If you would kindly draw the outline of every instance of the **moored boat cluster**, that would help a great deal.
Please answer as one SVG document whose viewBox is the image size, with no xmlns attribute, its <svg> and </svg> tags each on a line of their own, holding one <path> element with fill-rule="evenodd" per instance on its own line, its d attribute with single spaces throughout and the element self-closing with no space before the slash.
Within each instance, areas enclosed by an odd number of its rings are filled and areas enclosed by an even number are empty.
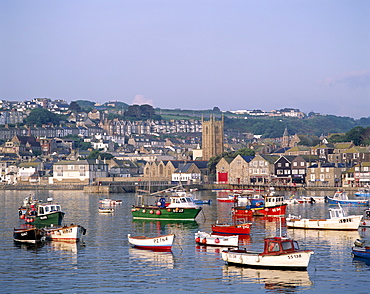
<svg viewBox="0 0 370 294">
<path fill-rule="evenodd" d="M 42 201 L 30 196 L 24 199 L 23 205 L 18 210 L 19 218 L 26 223 L 19 228 L 14 228 L 13 233 L 13 238 L 15 242 L 30 243 L 34 244 L 47 241 L 79 242 L 82 242 L 83 237 L 86 233 L 86 229 L 82 226 L 74 224 L 66 225 L 62 225 L 65 213 L 62 210 L 60 204 L 54 203 L 52 198 L 48 198 L 46 204 Z"/>
</svg>

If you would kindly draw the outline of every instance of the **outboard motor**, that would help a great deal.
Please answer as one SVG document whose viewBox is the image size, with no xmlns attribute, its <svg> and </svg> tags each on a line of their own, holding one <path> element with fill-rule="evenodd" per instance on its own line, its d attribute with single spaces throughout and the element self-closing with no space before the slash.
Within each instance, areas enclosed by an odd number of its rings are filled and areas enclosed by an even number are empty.
<svg viewBox="0 0 370 294">
<path fill-rule="evenodd" d="M 365 241 L 358 239 L 356 239 L 354 243 L 355 246 L 357 247 L 361 247 L 362 249 L 363 245 L 364 247 Z"/>
</svg>

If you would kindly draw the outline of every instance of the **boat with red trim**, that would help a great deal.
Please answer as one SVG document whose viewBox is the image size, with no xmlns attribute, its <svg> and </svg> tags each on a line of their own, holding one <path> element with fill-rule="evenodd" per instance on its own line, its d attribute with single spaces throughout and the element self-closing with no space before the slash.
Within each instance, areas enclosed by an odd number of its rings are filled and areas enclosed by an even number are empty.
<svg viewBox="0 0 370 294">
<path fill-rule="evenodd" d="M 238 235 L 229 235 L 227 236 L 210 233 L 209 233 L 198 231 L 195 235 L 195 242 L 198 244 L 202 245 L 221 246 L 234 247 L 238 247 L 239 237 Z"/>
<path fill-rule="evenodd" d="M 234 249 L 230 248 L 227 250 L 222 251 L 222 258 L 227 264 L 239 265 L 258 268 L 285 269 L 306 270 L 308 266 L 311 256 L 314 252 L 311 250 L 301 250 L 299 247 L 298 242 L 290 238 L 283 237 L 264 238 L 264 249 L 262 253 L 249 251 L 245 249 Z"/>
<path fill-rule="evenodd" d="M 285 215 L 286 211 L 287 205 L 284 200 L 285 200 L 283 196 L 277 196 L 279 195 L 272 195 L 264 196 L 264 205 L 258 205 L 258 203 L 255 205 L 251 205 L 251 204 L 243 206 L 237 206 L 232 208 L 232 212 L 233 216 L 237 217 L 260 216 L 278 216 Z"/>
<path fill-rule="evenodd" d="M 83 227 L 79 225 L 72 224 L 68 226 L 55 226 L 47 227 L 43 228 L 45 234 L 49 240 L 55 241 L 74 242 L 78 242 L 82 241 L 83 235 L 87 234 L 86 233 L 86 229 Z"/>
<path fill-rule="evenodd" d="M 244 223 L 235 224 L 237 223 L 231 224 L 222 224 L 216 223 L 211 226 L 213 235 L 214 234 L 223 235 L 250 235 L 250 230 L 252 223 L 242 222 Z"/>
<path fill-rule="evenodd" d="M 156 251 L 171 251 L 173 243 L 175 236 L 174 234 L 164 235 L 154 237 L 136 236 L 131 236 L 131 234 L 128 234 L 128 241 L 132 246 L 133 247 L 140 249 L 144 249 Z"/>
</svg>

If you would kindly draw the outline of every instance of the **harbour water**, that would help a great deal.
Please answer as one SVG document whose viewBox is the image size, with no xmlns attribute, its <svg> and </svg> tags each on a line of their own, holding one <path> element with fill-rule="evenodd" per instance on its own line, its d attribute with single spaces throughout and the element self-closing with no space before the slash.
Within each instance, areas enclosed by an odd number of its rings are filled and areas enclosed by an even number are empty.
<svg viewBox="0 0 370 294">
<path fill-rule="evenodd" d="M 315 251 L 307 271 L 297 271 L 261 270 L 226 265 L 221 258 L 222 248 L 197 246 L 194 240 L 194 233 L 198 231 L 210 231 L 211 223 L 230 221 L 232 203 L 217 203 L 217 192 L 205 191 L 196 192 L 199 199 L 212 199 L 212 205 L 204 205 L 203 211 L 194 222 L 132 220 L 131 207 L 135 201 L 134 194 L 87 194 L 80 191 L 41 191 L 37 192 L 27 191 L 2 191 L 0 198 L 0 293 L 167 293 L 301 293 L 368 293 L 370 285 L 370 261 L 355 259 L 351 256 L 351 247 L 356 239 L 361 238 L 370 243 L 370 229 L 360 229 L 354 232 L 286 230 L 284 218 L 265 218 L 257 217 L 252 219 L 251 235 L 241 240 L 240 245 L 254 251 L 262 251 L 263 237 L 274 236 L 280 232 L 298 240 L 302 248 Z M 88 229 L 83 244 L 72 244 L 60 242 L 48 242 L 41 246 L 15 245 L 12 236 L 13 228 L 20 226 L 17 211 L 24 198 L 31 194 L 45 201 L 49 196 L 59 203 L 66 213 L 64 224 L 79 224 Z M 174 233 L 176 237 L 172 253 L 164 253 L 139 250 L 130 247 L 127 240 L 127 234 L 154 236 L 161 234 Z M 324 203 L 288 205 L 288 213 L 304 217 L 323 218 L 328 216 L 328 205 Z M 116 206 L 114 214 L 103 214 L 98 212 L 100 197 L 109 197 L 124 201 L 121 205 Z M 363 214 L 364 207 L 349 207 L 349 214 Z"/>
</svg>

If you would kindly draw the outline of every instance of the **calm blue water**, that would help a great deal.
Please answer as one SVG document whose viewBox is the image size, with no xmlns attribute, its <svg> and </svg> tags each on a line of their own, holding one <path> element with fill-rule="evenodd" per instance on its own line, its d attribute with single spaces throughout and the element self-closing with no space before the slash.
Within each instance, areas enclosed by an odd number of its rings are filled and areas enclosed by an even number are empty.
<svg viewBox="0 0 370 294">
<path fill-rule="evenodd" d="M 361 237 L 370 243 L 370 231 L 343 232 L 288 230 L 289 235 L 297 239 L 303 248 L 315 250 L 307 272 L 276 271 L 251 269 L 225 265 L 221 258 L 221 248 L 195 246 L 194 233 L 199 230 L 210 231 L 210 227 L 217 219 L 222 222 L 230 220 L 230 203 L 216 203 L 217 194 L 209 191 L 197 192 L 200 199 L 213 199 L 212 205 L 204 205 L 204 214 L 199 215 L 196 222 L 187 222 L 183 223 L 151 221 L 132 221 L 130 208 L 135 200 L 133 194 L 113 194 L 108 196 L 115 199 L 122 199 L 124 203 L 117 207 L 114 214 L 98 214 L 99 198 L 107 195 L 85 194 L 79 191 L 38 191 L 37 198 L 45 200 L 50 196 L 60 203 L 66 213 L 65 224 L 75 223 L 84 226 L 87 230 L 84 246 L 53 242 L 47 243 L 41 247 L 16 246 L 13 242 L 12 229 L 20 225 L 16 211 L 25 197 L 35 193 L 28 191 L 2 191 L 0 198 L 0 293 L 138 293 L 245 293 L 336 293 L 340 292 L 359 293 L 369 293 L 370 261 L 355 260 L 351 257 L 350 250 L 354 240 Z M 130 248 L 126 238 L 128 233 L 135 235 L 152 235 L 172 233 L 176 234 L 175 244 L 172 253 L 160 253 Z M 262 250 L 262 239 L 267 236 L 273 236 L 279 231 L 280 223 L 277 219 L 254 218 L 252 227 L 251 236 L 242 240 L 242 244 L 249 249 L 258 251 Z M 288 213 L 299 214 L 305 217 L 326 217 L 328 205 L 318 204 L 299 204 L 289 206 Z M 363 213 L 363 208 L 350 208 L 350 213 Z M 282 232 L 287 232 L 282 221 Z"/>
</svg>

